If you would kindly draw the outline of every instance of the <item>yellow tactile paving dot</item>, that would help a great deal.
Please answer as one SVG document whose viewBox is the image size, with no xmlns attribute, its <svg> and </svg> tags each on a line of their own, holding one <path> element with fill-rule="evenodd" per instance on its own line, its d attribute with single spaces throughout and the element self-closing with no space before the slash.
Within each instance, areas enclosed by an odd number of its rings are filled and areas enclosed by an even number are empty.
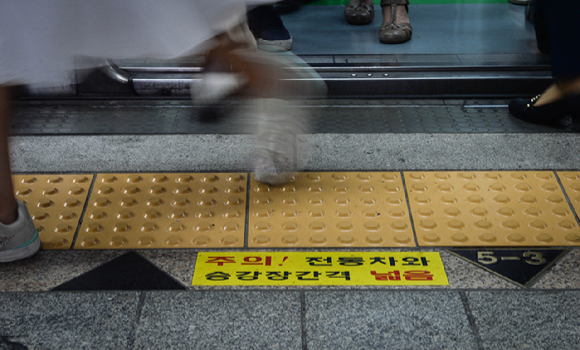
<svg viewBox="0 0 580 350">
<path fill-rule="evenodd" d="M 187 248 L 243 247 L 245 218 L 247 178 L 245 174 L 231 173 L 205 174 L 99 174 L 96 179 L 82 226 L 75 245 L 75 249 Z"/>
<path fill-rule="evenodd" d="M 531 172 L 408 172 L 404 173 L 418 243 L 422 246 L 564 246 L 580 244 L 580 229 L 553 172 Z"/>
<path fill-rule="evenodd" d="M 53 249 L 70 249 L 87 197 L 94 175 L 13 175 L 13 181 L 16 198 L 25 203 L 33 219 L 42 243 L 42 249 L 48 250 Z"/>
<path fill-rule="evenodd" d="M 297 173 L 288 184 L 273 187 L 259 183 L 253 177 L 251 181 L 248 243 L 248 247 L 382 247 L 415 246 L 403 185 L 400 173 L 387 172 L 370 172 L 360 173 L 350 172 L 332 173 Z"/>
</svg>

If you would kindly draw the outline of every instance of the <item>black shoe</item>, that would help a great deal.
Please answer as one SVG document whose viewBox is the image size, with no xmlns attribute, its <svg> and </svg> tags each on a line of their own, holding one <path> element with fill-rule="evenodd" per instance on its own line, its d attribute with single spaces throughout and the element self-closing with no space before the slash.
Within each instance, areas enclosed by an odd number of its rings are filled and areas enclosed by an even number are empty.
<svg viewBox="0 0 580 350">
<path fill-rule="evenodd" d="M 562 124 L 562 120 L 567 116 L 572 115 L 574 121 L 579 120 L 580 122 L 580 94 L 563 98 L 551 103 L 536 107 L 534 104 L 539 98 L 540 94 L 530 99 L 517 98 L 512 100 L 509 104 L 509 110 L 512 115 L 518 119 L 531 123 L 538 124 L 556 126 Z"/>
</svg>

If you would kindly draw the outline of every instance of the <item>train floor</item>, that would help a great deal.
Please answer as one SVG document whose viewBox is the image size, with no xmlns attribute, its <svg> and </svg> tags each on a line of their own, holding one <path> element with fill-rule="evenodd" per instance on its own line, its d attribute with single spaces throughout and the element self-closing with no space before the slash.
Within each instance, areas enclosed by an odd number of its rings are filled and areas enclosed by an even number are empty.
<svg viewBox="0 0 580 350">
<path fill-rule="evenodd" d="M 127 100 L 27 99 L 17 102 L 12 128 L 11 150 L 16 196 L 28 205 L 42 240 L 42 250 L 30 259 L 0 265 L 0 349 L 530 349 L 579 349 L 580 336 L 580 222 L 577 214 L 580 209 L 580 139 L 575 125 L 566 120 L 560 127 L 530 126 L 509 116 L 506 100 L 331 100 L 302 102 L 313 118 L 312 132 L 299 136 L 300 168 L 287 185 L 269 186 L 255 182 L 251 166 L 251 118 L 243 101 L 228 101 L 210 116 L 186 100 Z"/>
<path fill-rule="evenodd" d="M 522 61 L 518 54 L 531 54 L 540 55 L 535 44 L 535 35 L 532 23 L 526 20 L 526 7 L 499 1 L 492 3 L 457 1 L 439 1 L 435 0 L 424 4 L 411 4 L 408 9 L 413 31 L 412 39 L 406 43 L 395 45 L 386 45 L 379 42 L 378 34 L 382 19 L 380 6 L 375 5 L 375 17 L 371 24 L 365 25 L 350 25 L 344 20 L 344 5 L 317 5 L 303 6 L 296 11 L 282 14 L 281 18 L 293 39 L 292 51 L 298 55 L 312 55 L 332 57 L 337 64 L 345 61 L 343 55 L 398 55 L 399 62 L 412 62 L 417 59 L 417 55 L 434 55 L 439 57 L 438 62 L 466 62 L 477 63 L 494 61 L 500 58 L 506 64 Z M 380 60 L 384 62 L 391 61 L 389 56 L 384 56 L 388 60 Z M 493 55 L 499 55 L 494 59 Z"/>
</svg>

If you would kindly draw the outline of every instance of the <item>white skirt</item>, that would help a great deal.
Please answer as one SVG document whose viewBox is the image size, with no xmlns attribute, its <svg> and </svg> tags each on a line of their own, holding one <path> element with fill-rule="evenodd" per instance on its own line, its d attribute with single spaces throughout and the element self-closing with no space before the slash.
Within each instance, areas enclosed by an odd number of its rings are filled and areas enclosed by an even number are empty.
<svg viewBox="0 0 580 350">
<path fill-rule="evenodd" d="M 135 58 L 153 58 L 168 59 L 201 52 L 211 47 L 210 39 L 216 34 L 244 21 L 248 1 L 240 0 L 0 0 L 0 85 L 11 84 L 26 84 L 55 85 L 65 75 L 76 68 L 89 68 L 94 60 L 79 60 L 79 56 L 116 59 Z M 273 0 L 250 0 L 251 3 L 269 3 Z"/>
</svg>

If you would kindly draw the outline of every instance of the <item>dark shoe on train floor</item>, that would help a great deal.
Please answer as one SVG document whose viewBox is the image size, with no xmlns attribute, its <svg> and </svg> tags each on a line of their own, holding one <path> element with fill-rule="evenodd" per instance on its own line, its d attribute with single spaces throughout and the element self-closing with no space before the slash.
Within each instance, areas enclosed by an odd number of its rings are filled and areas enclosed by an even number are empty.
<svg viewBox="0 0 580 350">
<path fill-rule="evenodd" d="M 407 1 L 393 0 L 381 0 L 381 6 L 390 6 L 390 20 L 382 23 L 379 29 L 379 42 L 386 44 L 398 44 L 406 42 L 410 40 L 412 36 L 412 28 L 410 23 L 404 22 L 401 23 L 397 21 L 397 10 L 398 6 L 405 6 L 406 13 L 408 13 L 408 6 L 400 3 L 408 3 Z"/>
<path fill-rule="evenodd" d="M 355 25 L 364 25 L 368 24 L 372 22 L 374 18 L 374 6 L 363 2 L 358 4 L 353 4 L 347 5 L 344 11 L 344 17 L 347 23 Z"/>
</svg>

